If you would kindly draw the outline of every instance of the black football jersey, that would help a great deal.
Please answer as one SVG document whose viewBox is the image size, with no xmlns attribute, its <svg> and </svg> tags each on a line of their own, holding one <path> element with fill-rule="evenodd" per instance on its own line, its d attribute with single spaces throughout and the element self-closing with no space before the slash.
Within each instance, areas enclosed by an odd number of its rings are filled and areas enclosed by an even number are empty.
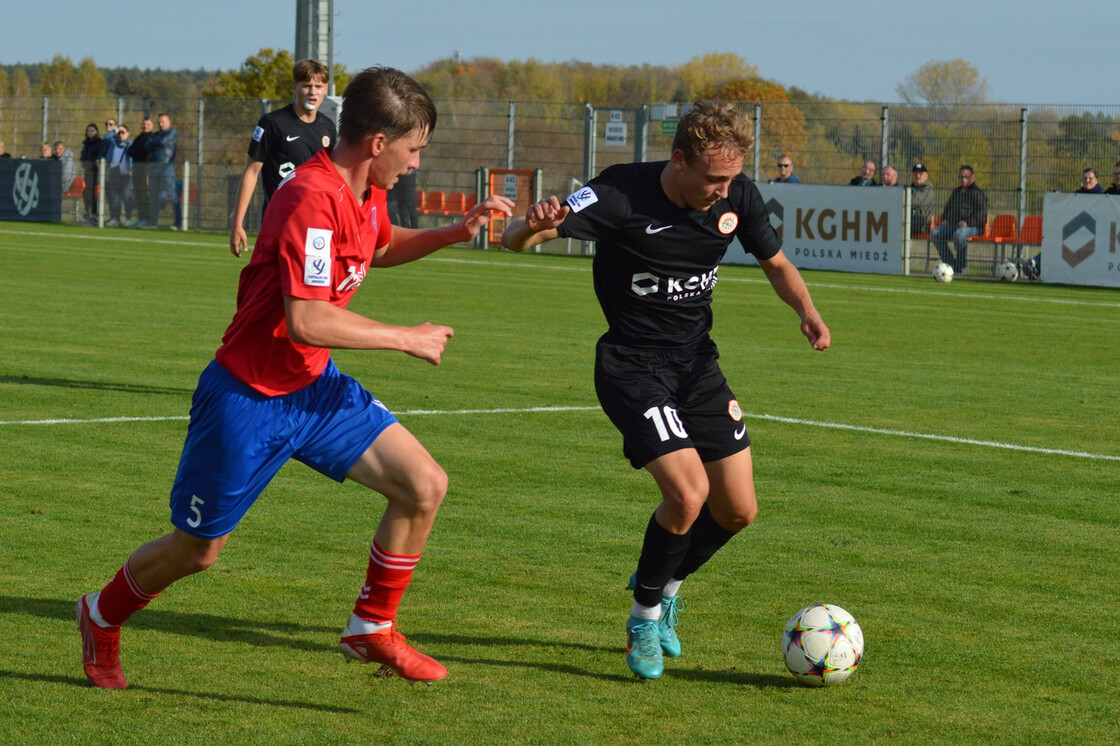
<svg viewBox="0 0 1120 746">
<path fill-rule="evenodd" d="M 608 168 L 566 199 L 572 210 L 558 229 L 560 236 L 597 242 L 593 268 L 595 291 L 614 339 L 624 344 L 658 347 L 690 345 L 706 337 L 712 327 L 711 300 L 719 266 L 733 238 L 738 238 L 745 250 L 764 260 L 775 256 L 782 247 L 756 185 L 741 173 L 731 181 L 727 199 L 721 199 L 706 211 L 678 207 L 664 194 L 659 177 L 667 161 L 618 165 Z"/>
<path fill-rule="evenodd" d="M 324 147 L 334 146 L 336 136 L 336 128 L 331 118 L 318 111 L 314 122 L 306 123 L 299 119 L 294 110 L 294 105 L 290 104 L 283 108 L 260 117 L 250 142 L 247 154 L 253 159 L 262 162 L 261 178 L 266 204 L 282 180 L 298 166 L 308 160 Z"/>
</svg>

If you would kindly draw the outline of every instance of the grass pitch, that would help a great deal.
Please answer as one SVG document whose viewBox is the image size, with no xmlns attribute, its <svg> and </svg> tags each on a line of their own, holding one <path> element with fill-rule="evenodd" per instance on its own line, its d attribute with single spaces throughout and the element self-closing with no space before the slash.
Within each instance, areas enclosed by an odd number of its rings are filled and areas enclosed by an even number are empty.
<svg viewBox="0 0 1120 746">
<path fill-rule="evenodd" d="M 6 743 L 650 743 L 784 743 L 825 739 L 847 743 L 1114 743 L 1120 712 L 1116 623 L 1120 463 L 1120 294 L 1107 290 L 806 272 L 816 303 L 833 332 L 833 350 L 814 354 L 758 269 L 723 267 L 714 305 L 723 366 L 746 412 L 754 447 L 760 518 L 682 588 L 684 657 L 669 662 L 663 680 L 641 683 L 624 666 L 624 623 L 630 600 L 624 588 L 656 497 L 652 480 L 623 460 L 619 437 L 597 406 L 591 380 L 594 341 L 603 329 L 586 259 L 451 249 L 408 267 L 371 272 L 350 308 L 388 322 L 446 322 L 457 329 L 440 368 L 390 352 L 337 352 L 334 359 L 391 407 L 448 470 L 452 486 L 398 621 L 411 640 L 449 666 L 450 678 L 429 688 L 374 676 L 373 668 L 344 664 L 336 644 L 361 582 L 381 498 L 353 484 L 336 485 L 296 463 L 285 468 L 238 527 L 214 569 L 179 582 L 127 624 L 122 641 L 128 691 L 98 691 L 85 683 L 72 607 L 78 595 L 103 586 L 134 548 L 168 530 L 167 496 L 183 440 L 191 391 L 232 315 L 239 268 L 220 236 L 0 224 L 0 614 L 7 642 L 0 666 L 0 740 Z M 851 680 L 830 690 L 801 689 L 785 671 L 777 646 L 787 617 L 812 601 L 838 604 L 856 615 L 868 638 L 865 659 Z"/>
</svg>

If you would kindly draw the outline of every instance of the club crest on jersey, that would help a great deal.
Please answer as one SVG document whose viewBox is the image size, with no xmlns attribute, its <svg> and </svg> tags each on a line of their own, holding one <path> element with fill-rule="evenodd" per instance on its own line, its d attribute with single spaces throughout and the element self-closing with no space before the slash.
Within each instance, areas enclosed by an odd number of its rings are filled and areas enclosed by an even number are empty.
<svg viewBox="0 0 1120 746">
<path fill-rule="evenodd" d="M 332 230 L 308 227 L 306 234 L 305 243 L 304 284 L 313 287 L 329 287 L 331 283 L 331 273 L 332 265 L 330 253 L 330 246 L 333 233 Z"/>
<path fill-rule="evenodd" d="M 585 187 L 568 196 L 566 200 L 567 204 L 572 208 L 572 211 L 578 213 L 583 209 L 597 202 L 599 199 L 591 187 Z"/>
<path fill-rule="evenodd" d="M 736 422 L 742 421 L 742 412 L 739 404 L 736 399 L 731 399 L 728 405 L 728 411 L 731 418 Z"/>
<path fill-rule="evenodd" d="M 726 212 L 720 216 L 718 223 L 718 228 L 721 234 L 727 235 L 733 232 L 738 225 L 739 219 L 736 213 L 732 212 Z"/>
<path fill-rule="evenodd" d="M 264 134 L 264 129 L 259 125 L 255 127 L 252 135 L 252 139 L 257 142 L 261 142 Z"/>
</svg>

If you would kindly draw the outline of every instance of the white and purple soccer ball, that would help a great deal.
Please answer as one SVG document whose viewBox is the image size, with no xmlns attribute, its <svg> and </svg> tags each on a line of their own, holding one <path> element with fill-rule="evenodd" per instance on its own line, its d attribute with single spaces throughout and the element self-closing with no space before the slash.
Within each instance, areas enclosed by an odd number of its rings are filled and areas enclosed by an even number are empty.
<svg viewBox="0 0 1120 746">
<path fill-rule="evenodd" d="M 801 609 L 787 622 L 782 639 L 782 653 L 787 668 L 800 683 L 811 686 L 830 686 L 841 683 L 850 677 L 862 660 L 864 649 L 864 636 L 861 628 L 852 615 L 840 607 L 829 604 L 814 604 Z"/>
</svg>

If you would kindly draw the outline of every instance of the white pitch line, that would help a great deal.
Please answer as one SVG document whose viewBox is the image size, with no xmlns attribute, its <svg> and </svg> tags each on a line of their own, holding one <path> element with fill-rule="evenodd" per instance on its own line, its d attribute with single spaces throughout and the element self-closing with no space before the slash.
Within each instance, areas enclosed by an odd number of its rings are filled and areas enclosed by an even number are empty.
<svg viewBox="0 0 1120 746">
<path fill-rule="evenodd" d="M 744 417 L 799 425 L 899 437 L 921 439 L 1025 452 L 1064 456 L 1093 460 L 1120 461 L 1120 455 L 1115 455 L 1029 446 L 1010 443 L 942 435 L 811 420 L 756 413 L 744 413 Z M 600 411 L 599 406 L 567 406 L 446 410 L 404 410 L 394 413 L 399 416 L 501 414 Z M 40 425 L 142 422 L 185 421 L 190 418 L 186 416 L 166 416 L 162 417 L 123 417 L 76 419 L 56 419 L 13 421 L 0 421 L 0 426 L 29 426 Z"/>
</svg>

